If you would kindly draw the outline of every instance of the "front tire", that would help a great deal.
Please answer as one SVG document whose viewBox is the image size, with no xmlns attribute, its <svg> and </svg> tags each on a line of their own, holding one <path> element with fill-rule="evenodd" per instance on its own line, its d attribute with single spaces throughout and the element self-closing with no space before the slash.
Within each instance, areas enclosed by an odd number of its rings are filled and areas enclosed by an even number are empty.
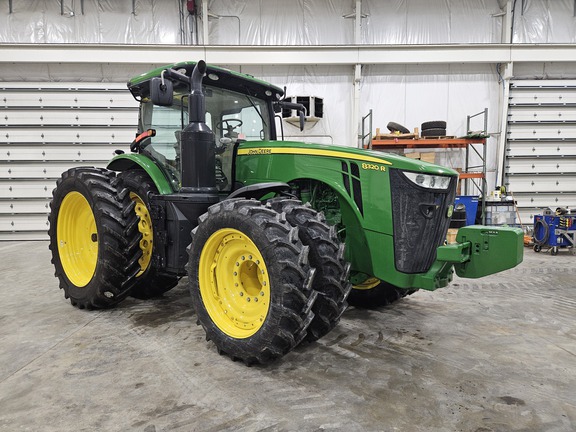
<svg viewBox="0 0 576 432">
<path fill-rule="evenodd" d="M 142 235 L 139 245 L 142 253 L 139 260 L 140 268 L 136 277 L 136 281 L 129 295 L 139 299 L 146 299 L 160 296 L 174 287 L 178 284 L 179 277 L 161 274 L 153 264 L 154 255 L 156 252 L 157 243 L 155 237 L 151 215 L 149 201 L 149 194 L 158 194 L 158 189 L 144 170 L 132 170 L 119 173 L 119 176 L 130 192 L 130 198 L 135 203 L 134 212 L 139 217 L 138 229 Z"/>
<path fill-rule="evenodd" d="M 54 189 L 49 218 L 50 225 L 49 232 L 50 242 L 49 247 L 52 252 L 52 261 L 60 286 L 73 305 L 81 309 L 104 308 L 114 306 L 128 295 L 138 271 L 139 250 L 138 245 L 140 238 L 137 227 L 138 221 L 134 212 L 134 205 L 129 197 L 128 190 L 121 187 L 121 183 L 114 172 L 102 168 L 85 167 L 71 169 L 64 173 Z"/>
<path fill-rule="evenodd" d="M 189 281 L 193 304 L 199 321 L 206 333 L 206 338 L 214 342 L 219 352 L 249 365 L 256 363 L 265 364 L 282 357 L 302 341 L 314 315 L 311 309 L 318 294 L 312 289 L 314 272 L 308 263 L 308 248 L 302 245 L 298 237 L 298 230 L 282 219 L 280 214 L 264 206 L 257 200 L 234 199 L 215 204 L 199 219 L 199 224 L 192 232 L 192 242 L 189 249 L 190 258 L 188 267 Z"/>
<path fill-rule="evenodd" d="M 354 306 L 364 308 L 375 308 L 389 305 L 409 295 L 413 294 L 417 290 L 407 290 L 401 289 L 393 285 L 374 277 L 367 277 L 363 282 L 354 284 L 352 289 L 348 298 L 348 303 Z"/>
</svg>

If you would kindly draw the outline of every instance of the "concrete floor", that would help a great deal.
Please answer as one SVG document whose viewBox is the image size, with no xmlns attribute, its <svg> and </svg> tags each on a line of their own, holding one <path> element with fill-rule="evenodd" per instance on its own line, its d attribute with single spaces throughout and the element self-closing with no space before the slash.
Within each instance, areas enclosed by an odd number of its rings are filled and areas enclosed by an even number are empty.
<svg viewBox="0 0 576 432">
<path fill-rule="evenodd" d="M 184 282 L 161 299 L 147 302 L 130 298 L 113 310 L 88 312 L 73 308 L 57 287 L 46 242 L 0 243 L 0 431 L 309 431 L 507 431 L 576 431 L 576 257 L 562 251 L 558 256 L 526 250 L 525 262 L 519 268 L 478 281 L 458 280 L 451 287 L 434 292 L 419 292 L 389 308 L 372 311 L 349 308 L 338 327 L 319 342 L 300 347 L 272 366 L 248 368 L 218 355 L 195 322 Z"/>
</svg>

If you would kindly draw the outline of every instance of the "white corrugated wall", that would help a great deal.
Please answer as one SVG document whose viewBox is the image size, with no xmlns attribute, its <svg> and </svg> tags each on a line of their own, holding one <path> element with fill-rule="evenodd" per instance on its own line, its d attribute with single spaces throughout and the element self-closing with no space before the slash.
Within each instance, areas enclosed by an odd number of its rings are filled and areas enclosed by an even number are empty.
<svg viewBox="0 0 576 432">
<path fill-rule="evenodd" d="M 116 149 L 128 150 L 128 145 L 135 136 L 137 121 L 137 104 L 124 85 L 96 83 L 37 83 L 5 82 L 0 84 L 0 240 L 33 239 L 47 239 L 47 215 L 51 193 L 61 173 L 70 167 L 83 165 L 102 166 L 113 156 Z"/>
</svg>

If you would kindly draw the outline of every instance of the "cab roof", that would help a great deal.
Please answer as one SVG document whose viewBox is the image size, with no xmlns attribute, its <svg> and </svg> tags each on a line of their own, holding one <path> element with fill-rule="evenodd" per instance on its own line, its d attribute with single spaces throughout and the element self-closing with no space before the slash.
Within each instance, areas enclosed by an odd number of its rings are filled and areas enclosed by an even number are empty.
<svg viewBox="0 0 576 432">
<path fill-rule="evenodd" d="M 206 74 L 203 79 L 203 84 L 235 91 L 265 100 L 269 99 L 276 100 L 280 99 L 284 93 L 282 89 L 264 81 L 257 79 L 250 75 L 241 73 L 224 68 L 208 64 Z M 134 77 L 128 81 L 127 85 L 136 100 L 148 99 L 150 82 L 152 78 L 161 76 L 162 71 L 171 68 L 184 74 L 190 76 L 197 62 L 180 62 L 160 67 L 153 70 Z M 174 83 L 175 88 L 184 85 L 180 83 Z"/>
</svg>

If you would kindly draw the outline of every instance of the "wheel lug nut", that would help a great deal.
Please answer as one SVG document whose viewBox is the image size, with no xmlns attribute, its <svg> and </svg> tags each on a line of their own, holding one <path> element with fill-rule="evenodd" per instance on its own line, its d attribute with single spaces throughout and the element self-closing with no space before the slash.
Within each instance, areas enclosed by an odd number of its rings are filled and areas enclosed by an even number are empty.
<svg viewBox="0 0 576 432">
<path fill-rule="evenodd" d="M 241 297 L 245 295 L 243 294 L 245 293 L 241 292 L 239 294 Z"/>
<path fill-rule="evenodd" d="M 248 297 L 247 300 L 247 302 L 250 302 L 250 297 Z"/>
<path fill-rule="evenodd" d="M 244 260 L 245 260 L 245 256 L 242 256 L 241 259 Z"/>
<path fill-rule="evenodd" d="M 254 299 L 255 302 L 258 302 L 258 298 L 256 296 Z"/>
</svg>

